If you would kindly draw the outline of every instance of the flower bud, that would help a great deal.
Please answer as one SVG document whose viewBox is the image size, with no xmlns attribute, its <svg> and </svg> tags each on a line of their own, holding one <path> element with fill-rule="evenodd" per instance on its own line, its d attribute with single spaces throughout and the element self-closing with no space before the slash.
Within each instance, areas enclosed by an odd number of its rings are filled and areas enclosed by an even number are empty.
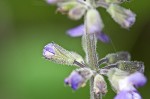
<svg viewBox="0 0 150 99">
<path fill-rule="evenodd" d="M 51 59 L 54 55 L 55 57 L 55 52 L 54 48 L 53 43 L 50 43 L 46 45 L 43 50 L 43 56 L 48 59 Z"/>
<path fill-rule="evenodd" d="M 70 75 L 70 76 L 65 79 L 65 83 L 70 86 L 72 86 L 70 87 L 74 90 L 76 90 L 81 87 L 84 87 L 85 83 L 86 85 L 87 80 L 89 80 L 93 74 L 93 73 L 90 69 L 86 68 L 82 68 L 80 69 L 74 70 Z"/>
<path fill-rule="evenodd" d="M 84 62 L 83 58 L 79 55 L 77 53 L 68 51 L 58 45 L 54 43 L 50 43 L 46 45 L 43 50 L 43 56 L 47 59 L 60 64 L 71 65 L 77 65 L 73 63 L 75 62 L 76 61 L 82 64 L 83 62 L 84 64 Z"/>
<path fill-rule="evenodd" d="M 77 5 L 77 2 L 75 1 L 67 1 L 69 2 L 58 3 L 57 6 L 58 6 L 57 11 L 61 12 L 62 14 L 66 14 L 67 13 Z"/>
<path fill-rule="evenodd" d="M 127 28 L 127 29 L 133 25 L 134 24 L 136 15 L 131 11 L 120 6 L 116 4 L 110 4 L 109 9 L 108 7 L 107 11 L 111 16 L 114 20 L 116 22 L 122 26 L 123 28 Z"/>
<path fill-rule="evenodd" d="M 101 93 L 105 95 L 107 92 L 107 85 L 103 77 L 104 76 L 102 76 L 98 74 L 97 74 L 94 79 L 94 91 L 96 94 L 100 94 Z"/>
<path fill-rule="evenodd" d="M 72 20 L 77 20 L 81 19 L 81 18 L 84 14 L 86 10 L 85 7 L 81 6 L 83 5 L 79 5 L 75 7 L 70 10 L 68 14 L 69 18 L 74 19 Z"/>
<path fill-rule="evenodd" d="M 85 20 L 86 24 L 86 29 L 88 33 L 97 33 L 101 32 L 104 26 L 99 13 L 96 9 L 90 9 L 87 11 L 86 18 L 86 22 Z"/>
</svg>

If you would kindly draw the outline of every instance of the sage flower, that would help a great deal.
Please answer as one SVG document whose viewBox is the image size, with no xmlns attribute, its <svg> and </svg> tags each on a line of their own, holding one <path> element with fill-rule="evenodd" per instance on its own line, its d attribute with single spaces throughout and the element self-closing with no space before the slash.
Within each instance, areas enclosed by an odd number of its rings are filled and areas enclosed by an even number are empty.
<svg viewBox="0 0 150 99">
<path fill-rule="evenodd" d="M 119 70 L 121 69 L 114 68 L 112 69 L 108 72 L 108 78 L 111 83 L 112 87 L 117 94 L 115 98 L 116 99 L 141 99 L 141 97 L 136 88 L 136 87 L 140 87 L 144 85 L 145 84 L 147 80 L 143 74 L 139 72 L 136 72 L 131 74 L 125 71 Z"/>
<path fill-rule="evenodd" d="M 72 28 L 67 31 L 67 34 L 72 37 L 79 37 L 83 35 L 85 30 L 83 29 L 85 29 L 83 24 L 81 25 L 80 25 L 76 27 Z M 110 41 L 110 40 L 109 36 L 104 33 L 101 31 L 102 32 L 97 32 L 96 35 L 97 39 L 105 43 L 109 43 Z"/>
<path fill-rule="evenodd" d="M 117 5 L 118 4 L 110 4 L 110 5 L 107 10 L 107 11 L 115 21 L 116 22 L 122 26 L 123 28 L 127 28 L 127 29 L 133 25 L 134 24 L 136 15 L 132 12 L 130 11 L 132 10 L 129 10 Z"/>
<path fill-rule="evenodd" d="M 69 77 L 66 78 L 64 82 L 68 85 L 71 86 L 72 89 L 75 90 L 76 90 L 81 87 L 85 87 L 84 86 L 89 79 L 90 79 L 93 74 L 93 73 L 90 69 L 86 68 L 80 68 L 82 69 L 77 69 L 72 72 Z"/>
</svg>

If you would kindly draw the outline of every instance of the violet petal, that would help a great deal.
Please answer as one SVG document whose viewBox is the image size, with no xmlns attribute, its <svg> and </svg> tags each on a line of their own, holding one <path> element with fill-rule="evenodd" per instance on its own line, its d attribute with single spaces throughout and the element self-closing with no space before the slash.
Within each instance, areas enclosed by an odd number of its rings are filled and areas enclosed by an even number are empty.
<svg viewBox="0 0 150 99">
<path fill-rule="evenodd" d="M 140 95 L 137 91 L 120 91 L 117 95 L 117 97 L 116 95 L 114 99 L 142 99 Z"/>
<path fill-rule="evenodd" d="M 69 36 L 74 37 L 78 37 L 83 35 L 84 31 L 84 25 L 82 25 L 84 24 L 80 25 L 74 28 L 68 30 L 67 33 Z"/>
<path fill-rule="evenodd" d="M 144 76 L 145 75 L 139 72 L 135 72 L 135 73 L 129 76 L 128 78 L 129 82 L 130 82 L 137 87 L 139 87 L 145 85 L 145 84 L 147 81 L 146 77 Z"/>
<path fill-rule="evenodd" d="M 110 41 L 110 40 L 109 36 L 103 33 L 98 33 L 97 36 L 97 38 L 101 41 L 105 43 L 109 43 Z"/>
<path fill-rule="evenodd" d="M 78 73 L 79 72 L 73 71 L 69 77 L 65 79 L 65 83 L 71 86 L 73 90 L 77 90 L 79 88 L 83 81 L 83 77 Z"/>
</svg>

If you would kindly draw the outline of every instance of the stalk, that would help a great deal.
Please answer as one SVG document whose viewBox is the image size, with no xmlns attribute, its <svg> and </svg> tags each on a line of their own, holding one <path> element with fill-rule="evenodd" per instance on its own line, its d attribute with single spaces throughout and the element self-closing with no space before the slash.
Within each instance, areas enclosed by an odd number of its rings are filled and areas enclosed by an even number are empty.
<svg viewBox="0 0 150 99">
<path fill-rule="evenodd" d="M 82 39 L 83 48 L 85 52 L 86 56 L 86 61 L 88 66 L 94 70 L 98 69 L 97 68 L 98 59 L 96 50 L 97 40 L 96 35 L 97 34 L 93 33 L 94 34 L 88 33 L 87 29 L 86 18 L 85 16 L 84 27 L 85 25 L 85 32 Z M 97 95 L 94 93 L 94 77 L 95 76 L 91 77 L 90 82 L 90 99 L 102 99 L 102 95 L 101 94 Z"/>
</svg>

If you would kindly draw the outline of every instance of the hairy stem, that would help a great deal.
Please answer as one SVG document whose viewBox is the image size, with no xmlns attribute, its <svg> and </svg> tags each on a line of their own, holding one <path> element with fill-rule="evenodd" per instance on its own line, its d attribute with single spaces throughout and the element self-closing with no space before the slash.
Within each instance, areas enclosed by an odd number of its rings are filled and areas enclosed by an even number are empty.
<svg viewBox="0 0 150 99">
<path fill-rule="evenodd" d="M 97 55 L 96 48 L 97 41 L 96 34 L 92 33 L 94 34 L 89 33 L 87 28 L 86 19 L 85 17 L 85 22 L 84 24 L 85 28 L 85 32 L 83 36 L 82 42 L 84 51 L 85 51 L 86 55 L 86 57 L 87 65 L 94 70 L 98 69 L 97 68 L 98 59 Z M 101 94 L 97 95 L 94 93 L 94 75 L 90 80 L 90 99 L 102 99 L 102 98 Z"/>
</svg>

